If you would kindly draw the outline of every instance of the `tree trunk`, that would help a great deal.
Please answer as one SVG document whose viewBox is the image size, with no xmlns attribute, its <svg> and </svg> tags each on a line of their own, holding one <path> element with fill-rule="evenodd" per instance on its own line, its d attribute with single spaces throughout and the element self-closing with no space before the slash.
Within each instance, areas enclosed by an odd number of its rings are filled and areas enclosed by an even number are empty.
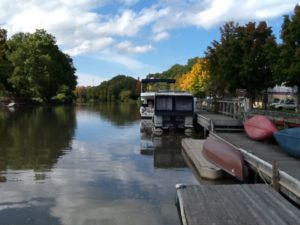
<svg viewBox="0 0 300 225">
<path fill-rule="evenodd" d="M 296 102 L 296 113 L 300 112 L 299 111 L 299 107 L 300 93 L 300 85 L 297 85 L 297 90 L 295 102 Z"/>
</svg>

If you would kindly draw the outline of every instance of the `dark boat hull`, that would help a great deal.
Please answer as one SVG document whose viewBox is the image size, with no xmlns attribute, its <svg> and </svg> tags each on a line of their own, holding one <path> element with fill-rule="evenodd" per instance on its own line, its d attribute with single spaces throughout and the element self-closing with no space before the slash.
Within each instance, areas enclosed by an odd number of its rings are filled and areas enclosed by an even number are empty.
<svg viewBox="0 0 300 225">
<path fill-rule="evenodd" d="M 297 128 L 284 129 L 275 133 L 274 132 L 274 136 L 279 145 L 290 155 L 295 157 L 300 158 L 300 128 L 299 127 Z"/>
<path fill-rule="evenodd" d="M 259 141 L 263 141 L 268 139 L 272 137 L 273 133 L 277 131 L 277 129 L 275 125 L 266 117 L 261 115 L 257 115 L 245 121 L 244 126 L 246 133 L 251 139 Z"/>
<path fill-rule="evenodd" d="M 221 141 L 211 137 L 208 137 L 204 143 L 203 148 L 203 153 L 206 158 L 207 159 L 211 162 L 217 166 L 221 168 L 226 172 L 240 180 L 244 180 L 243 169 L 243 157 L 240 151 L 239 151 L 233 147 Z"/>
</svg>

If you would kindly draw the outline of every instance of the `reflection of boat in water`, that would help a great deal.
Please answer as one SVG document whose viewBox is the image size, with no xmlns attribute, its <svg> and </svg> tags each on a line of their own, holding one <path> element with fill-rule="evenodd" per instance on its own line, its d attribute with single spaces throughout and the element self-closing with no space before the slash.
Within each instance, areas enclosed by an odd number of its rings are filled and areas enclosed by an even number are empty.
<svg viewBox="0 0 300 225">
<path fill-rule="evenodd" d="M 181 139 L 183 138 L 177 135 L 163 135 L 158 137 L 157 136 L 153 139 L 154 141 L 155 148 L 154 155 L 154 166 L 158 168 L 183 168 L 187 167 L 187 165 L 181 153 Z"/>
<path fill-rule="evenodd" d="M 142 79 L 141 84 L 141 95 L 142 105 L 140 108 L 140 114 L 142 119 L 148 119 L 151 123 L 152 131 L 153 129 L 156 133 L 160 133 L 164 130 L 177 129 L 181 129 L 185 131 L 190 133 L 193 128 L 194 102 L 194 98 L 192 94 L 184 91 L 170 91 L 170 85 L 175 83 L 175 79 Z M 141 123 L 141 131 L 144 128 L 146 123 Z M 161 90 L 161 86 L 165 87 L 165 90 Z"/>
<path fill-rule="evenodd" d="M 148 140 L 145 140 L 141 141 L 141 146 L 140 153 L 143 155 L 153 155 L 154 153 L 154 146 L 152 141 Z"/>
<path fill-rule="evenodd" d="M 9 108 L 11 108 L 15 106 L 16 104 L 16 103 L 12 101 L 13 102 L 11 102 L 6 106 Z"/>
<path fill-rule="evenodd" d="M 188 167 L 181 153 L 181 137 L 177 135 L 167 135 L 155 136 L 151 134 L 143 133 L 141 137 L 141 148 L 140 153 L 144 155 L 153 155 L 154 159 L 154 167 L 159 168 L 183 168 Z"/>
</svg>

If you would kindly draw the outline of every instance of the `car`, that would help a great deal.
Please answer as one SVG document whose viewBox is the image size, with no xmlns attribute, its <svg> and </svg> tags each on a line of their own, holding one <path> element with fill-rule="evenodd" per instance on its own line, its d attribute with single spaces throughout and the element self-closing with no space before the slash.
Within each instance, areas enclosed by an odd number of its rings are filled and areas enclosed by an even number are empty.
<svg viewBox="0 0 300 225">
<path fill-rule="evenodd" d="M 278 103 L 274 105 L 274 108 L 277 109 L 296 109 L 296 105 L 293 99 L 281 99 Z"/>
<path fill-rule="evenodd" d="M 272 102 L 269 106 L 272 108 L 276 107 L 274 106 L 277 105 L 280 101 L 280 99 L 278 98 L 274 98 Z"/>
</svg>

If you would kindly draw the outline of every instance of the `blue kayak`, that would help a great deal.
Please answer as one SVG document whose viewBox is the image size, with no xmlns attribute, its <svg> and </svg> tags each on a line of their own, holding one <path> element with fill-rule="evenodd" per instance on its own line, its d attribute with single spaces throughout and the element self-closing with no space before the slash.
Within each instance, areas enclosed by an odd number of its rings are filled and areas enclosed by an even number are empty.
<svg viewBox="0 0 300 225">
<path fill-rule="evenodd" d="M 296 127 L 298 128 L 294 128 L 286 129 L 276 132 L 273 134 L 275 138 L 278 143 L 289 155 L 300 158 L 300 127 Z"/>
</svg>

